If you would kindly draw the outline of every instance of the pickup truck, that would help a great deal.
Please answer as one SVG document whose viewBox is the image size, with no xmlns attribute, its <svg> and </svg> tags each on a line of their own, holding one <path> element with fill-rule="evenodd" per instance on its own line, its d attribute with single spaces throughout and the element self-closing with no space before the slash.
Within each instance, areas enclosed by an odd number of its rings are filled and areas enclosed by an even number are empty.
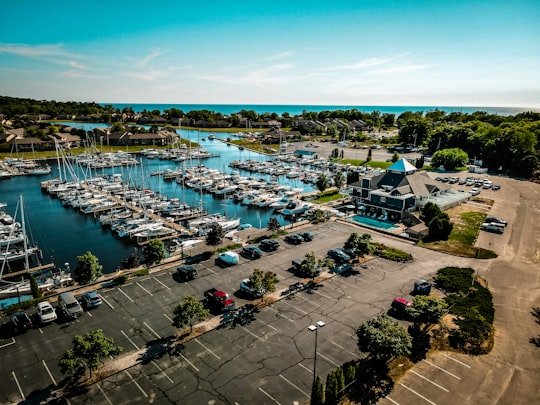
<svg viewBox="0 0 540 405">
<path fill-rule="evenodd" d="M 204 292 L 205 302 L 206 300 L 207 305 L 213 308 L 218 309 L 222 312 L 233 310 L 235 306 L 235 302 L 228 294 L 223 291 L 217 290 L 215 287 Z"/>
</svg>

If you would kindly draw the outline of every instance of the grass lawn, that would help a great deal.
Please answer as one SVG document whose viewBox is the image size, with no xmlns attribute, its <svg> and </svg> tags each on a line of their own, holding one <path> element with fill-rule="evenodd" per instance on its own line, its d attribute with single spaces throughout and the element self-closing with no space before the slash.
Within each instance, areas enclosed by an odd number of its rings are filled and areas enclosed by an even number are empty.
<svg viewBox="0 0 540 405">
<path fill-rule="evenodd" d="M 312 201 L 313 202 L 318 204 L 325 203 L 332 201 L 335 201 L 346 197 L 345 195 L 336 192 L 336 193 L 331 194 L 323 195 Z"/>
</svg>

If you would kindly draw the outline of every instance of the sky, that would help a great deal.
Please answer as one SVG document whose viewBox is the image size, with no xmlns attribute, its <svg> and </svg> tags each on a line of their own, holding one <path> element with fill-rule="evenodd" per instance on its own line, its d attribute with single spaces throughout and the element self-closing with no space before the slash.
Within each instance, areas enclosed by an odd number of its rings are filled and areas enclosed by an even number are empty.
<svg viewBox="0 0 540 405">
<path fill-rule="evenodd" d="M 192 1 L 73 1 L 57 0 L 50 2 L 28 0 L 3 2 L 0 29 L 0 95 L 41 100 L 72 101 L 92 101 L 100 103 L 259 104 L 367 106 L 452 106 L 540 107 L 540 2 L 536 0 L 372 1 L 354 0 Z"/>
</svg>

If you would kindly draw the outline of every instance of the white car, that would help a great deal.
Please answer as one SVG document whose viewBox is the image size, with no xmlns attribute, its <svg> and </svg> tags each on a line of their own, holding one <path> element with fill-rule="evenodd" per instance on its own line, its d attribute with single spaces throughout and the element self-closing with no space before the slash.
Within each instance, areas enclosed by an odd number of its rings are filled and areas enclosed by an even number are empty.
<svg viewBox="0 0 540 405">
<path fill-rule="evenodd" d="M 57 319 L 57 315 L 54 309 L 50 303 L 46 301 L 45 301 L 38 303 L 38 304 L 36 308 L 36 313 L 39 319 L 40 323 L 44 324 L 52 322 L 56 320 Z"/>
<path fill-rule="evenodd" d="M 478 195 L 480 193 L 480 189 L 475 187 L 471 189 L 470 192 L 473 196 Z"/>
</svg>

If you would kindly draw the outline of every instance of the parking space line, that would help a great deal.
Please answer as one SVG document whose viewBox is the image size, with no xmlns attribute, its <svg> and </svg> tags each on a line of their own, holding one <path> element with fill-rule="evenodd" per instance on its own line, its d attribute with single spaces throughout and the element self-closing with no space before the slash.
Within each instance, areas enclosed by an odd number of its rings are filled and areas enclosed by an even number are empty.
<svg viewBox="0 0 540 405">
<path fill-rule="evenodd" d="M 125 370 L 125 372 L 131 380 L 141 392 L 147 399 L 148 397 L 148 395 L 142 388 L 133 378 L 127 370 Z"/>
<path fill-rule="evenodd" d="M 333 344 L 339 348 L 343 351 L 344 351 L 358 358 L 362 358 L 361 357 L 360 355 L 350 351 L 346 349 L 340 345 L 334 342 L 331 343 Z"/>
<path fill-rule="evenodd" d="M 400 405 L 399 403 L 395 401 L 391 398 L 388 396 L 384 397 L 383 398 L 387 399 L 392 402 L 392 403 L 396 405 Z"/>
<path fill-rule="evenodd" d="M 433 405 L 435 405 L 437 404 L 433 402 L 427 398 L 400 382 L 401 383 L 397 383 L 402 386 L 411 392 L 415 394 L 426 401 Z"/>
<path fill-rule="evenodd" d="M 161 336 L 150 327 L 147 323 L 143 321 L 143 323 L 155 336 L 159 339 L 161 339 Z"/>
<path fill-rule="evenodd" d="M 119 288 L 116 289 L 120 292 L 133 303 L 134 303 L 134 300 L 130 297 L 122 290 Z"/>
<path fill-rule="evenodd" d="M 279 316 L 292 322 L 295 323 L 295 321 L 282 314 L 277 310 L 271 307 L 265 307 L 272 311 L 278 314 Z"/>
<path fill-rule="evenodd" d="M 210 268 L 203 265 L 201 265 L 202 268 L 207 270 L 211 272 L 212 274 L 217 275 L 217 273 Z"/>
<path fill-rule="evenodd" d="M 258 340 L 262 337 L 260 337 L 258 336 L 244 327 L 245 326 L 240 325 L 241 328 L 253 336 Z"/>
<path fill-rule="evenodd" d="M 269 327 L 275 331 L 278 331 L 278 329 L 269 324 L 266 323 L 258 319 L 256 319 L 256 321 L 262 323 L 264 325 Z"/>
<path fill-rule="evenodd" d="M 13 340 L 9 343 L 7 343 L 5 344 L 0 346 L 0 349 L 11 345 L 16 343 L 15 339 L 12 337 L 11 339 Z"/>
<path fill-rule="evenodd" d="M 313 293 L 318 295 L 329 300 L 336 302 L 338 302 L 338 300 L 327 296 L 323 294 L 322 294 L 319 292 L 314 290 Z"/>
<path fill-rule="evenodd" d="M 171 288 L 166 285 L 155 277 L 152 277 L 152 278 L 164 287 L 169 290 L 171 290 Z"/>
<path fill-rule="evenodd" d="M 103 390 L 99 384 L 100 383 L 96 384 L 98 388 L 101 392 L 107 401 L 110 405 L 114 405 L 113 404 Z"/>
<path fill-rule="evenodd" d="M 113 310 L 115 310 L 114 306 L 109 303 L 103 296 L 101 296 L 102 300 Z"/>
<path fill-rule="evenodd" d="M 295 309 L 302 313 L 302 314 L 306 315 L 307 313 L 308 312 L 304 311 L 297 306 L 291 304 L 283 300 L 281 300 L 282 303 L 294 308 Z"/>
<path fill-rule="evenodd" d="M 89 317 L 93 317 L 93 315 L 88 311 L 85 312 Z"/>
<path fill-rule="evenodd" d="M 38 330 L 39 330 L 42 335 L 43 333 L 43 332 L 42 328 L 38 328 Z"/>
<path fill-rule="evenodd" d="M 48 367 L 45 362 L 45 360 L 42 360 L 43 365 L 52 381 L 55 386 L 57 385 L 57 383 L 54 378 Z"/>
<path fill-rule="evenodd" d="M 447 392 L 449 392 L 447 389 L 436 383 L 425 377 L 413 370 L 410 370 L 412 373 L 425 380 L 436 386 L 441 389 Z"/>
<path fill-rule="evenodd" d="M 140 288 L 151 296 L 153 296 L 153 294 L 139 283 L 140 282 L 136 282 L 136 283 Z"/>
<path fill-rule="evenodd" d="M 337 367 L 338 367 L 341 365 L 337 363 L 325 356 L 320 353 L 317 353 L 317 355 L 321 357 L 331 363 Z"/>
<path fill-rule="evenodd" d="M 180 356 L 190 365 L 198 372 L 200 371 L 196 366 L 187 359 L 184 355 L 180 353 Z"/>
<path fill-rule="evenodd" d="M 457 376 L 450 372 L 435 364 L 434 364 L 427 360 L 423 360 L 423 361 L 440 370 L 455 378 L 459 380 L 461 380 L 462 379 L 458 376 Z"/>
<path fill-rule="evenodd" d="M 260 387 L 258 387 L 259 390 L 269 398 L 276 403 L 276 404 L 281 405 L 278 401 L 265 391 Z"/>
<path fill-rule="evenodd" d="M 122 329 L 121 332 L 128 341 L 138 350 L 140 350 L 140 349 L 131 339 Z"/>
<path fill-rule="evenodd" d="M 310 373 L 313 374 L 313 370 L 310 369 L 300 363 L 296 363 Z"/>
<path fill-rule="evenodd" d="M 299 391 L 307 397 L 309 398 L 311 396 L 304 391 L 300 388 L 285 377 L 283 375 L 279 374 L 279 378 L 280 377 L 288 383 Z"/>
<path fill-rule="evenodd" d="M 24 401 L 25 397 L 23 393 L 22 389 L 16 376 L 14 372 L 15 371 L 12 371 L 12 375 L 15 381 L 22 399 L 23 399 Z"/>
<path fill-rule="evenodd" d="M 447 355 L 443 353 L 442 354 L 442 355 L 460 364 L 464 366 L 465 367 L 470 368 L 472 367 L 462 362 Z"/>
<path fill-rule="evenodd" d="M 174 384 L 174 382 L 160 367 L 153 359 L 152 361 L 151 361 L 158 370 L 173 384 Z"/>
<path fill-rule="evenodd" d="M 206 346 L 196 338 L 194 340 L 205 349 L 211 354 L 219 360 L 221 360 L 221 358 Z"/>
<path fill-rule="evenodd" d="M 166 317 L 171 323 L 174 323 L 173 319 L 168 316 L 167 314 L 163 314 L 165 318 Z"/>
</svg>

